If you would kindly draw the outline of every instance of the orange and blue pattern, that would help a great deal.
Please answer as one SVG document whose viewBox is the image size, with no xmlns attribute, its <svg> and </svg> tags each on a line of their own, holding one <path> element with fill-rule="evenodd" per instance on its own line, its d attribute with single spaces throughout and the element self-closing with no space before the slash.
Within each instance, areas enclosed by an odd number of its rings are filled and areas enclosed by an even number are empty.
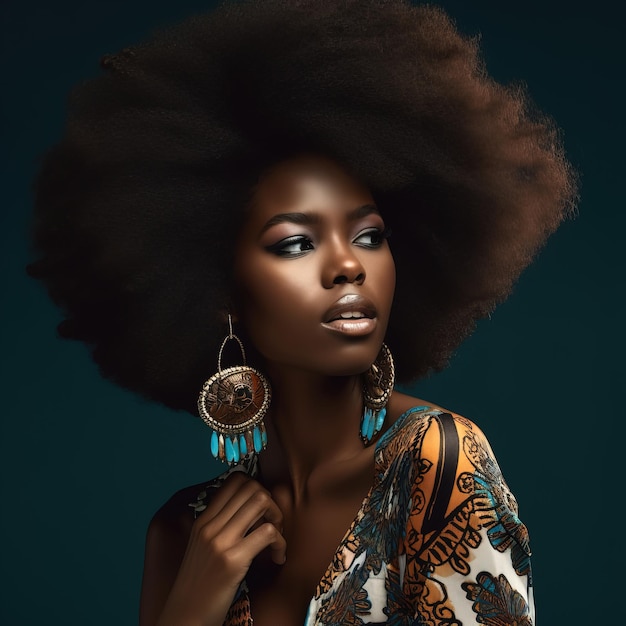
<svg viewBox="0 0 626 626">
<path fill-rule="evenodd" d="M 492 626 L 533 626 L 534 613 L 528 532 L 518 517 L 517 504 L 504 479 L 485 436 L 471 420 L 439 408 L 420 406 L 405 412 L 379 440 L 376 445 L 374 482 L 311 599 L 304 626 L 355 626 L 384 624 L 390 626 L 466 626 L 471 623 Z M 245 580 L 227 616 L 225 626 L 252 625 L 252 618 Z M 254 459 L 248 466 L 231 469 L 257 474 Z M 222 475 L 208 486 L 218 486 L 226 475 Z"/>
</svg>

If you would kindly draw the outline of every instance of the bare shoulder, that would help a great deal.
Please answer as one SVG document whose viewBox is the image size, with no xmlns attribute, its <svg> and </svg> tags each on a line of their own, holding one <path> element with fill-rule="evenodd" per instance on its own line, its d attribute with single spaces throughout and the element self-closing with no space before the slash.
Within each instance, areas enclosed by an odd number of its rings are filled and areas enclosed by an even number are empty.
<svg viewBox="0 0 626 626">
<path fill-rule="evenodd" d="M 388 411 L 393 422 L 403 414 L 415 407 L 420 406 L 428 407 L 434 410 L 440 410 L 451 415 L 460 428 L 466 427 L 474 430 L 484 436 L 478 426 L 470 419 L 452 410 L 430 401 L 396 391 L 394 391 L 388 403 Z"/>
<path fill-rule="evenodd" d="M 411 409 L 417 406 L 427 406 L 433 409 L 440 409 L 447 412 L 448 410 L 432 402 L 402 393 L 398 391 L 394 391 L 390 398 L 389 402 L 387 406 L 389 415 L 392 422 Z"/>
</svg>

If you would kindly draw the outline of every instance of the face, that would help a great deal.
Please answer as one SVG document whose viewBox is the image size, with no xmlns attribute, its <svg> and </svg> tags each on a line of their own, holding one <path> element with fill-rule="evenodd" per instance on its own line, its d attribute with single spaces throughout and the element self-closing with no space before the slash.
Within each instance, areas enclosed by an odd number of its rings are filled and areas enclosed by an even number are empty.
<svg viewBox="0 0 626 626">
<path fill-rule="evenodd" d="M 276 165 L 262 177 L 255 189 L 237 244 L 235 266 L 235 317 L 245 328 L 256 348 L 264 358 L 269 372 L 274 368 L 286 367 L 333 376 L 353 375 L 364 372 L 376 358 L 386 331 L 395 285 L 395 266 L 386 238 L 385 224 L 369 191 L 334 161 L 314 155 L 303 155 Z"/>
</svg>

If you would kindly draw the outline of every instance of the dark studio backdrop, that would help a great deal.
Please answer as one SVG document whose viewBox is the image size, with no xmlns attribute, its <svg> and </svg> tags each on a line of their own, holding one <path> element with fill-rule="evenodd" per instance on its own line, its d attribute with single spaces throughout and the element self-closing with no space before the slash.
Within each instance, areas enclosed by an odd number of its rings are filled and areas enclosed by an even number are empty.
<svg viewBox="0 0 626 626">
<path fill-rule="evenodd" d="M 624 139 L 623 108 L 624 52 L 621 24 L 616 14 L 597 3 L 578 5 L 563 1 L 529 0 L 523 3 L 448 1 L 438 3 L 455 17 L 462 32 L 480 34 L 489 70 L 499 81 L 524 80 L 538 105 L 554 117 L 563 130 L 566 148 L 582 179 L 579 216 L 563 225 L 518 283 L 511 297 L 463 344 L 447 370 L 414 386 L 414 394 L 474 419 L 486 432 L 531 533 L 539 626 L 619 623 L 622 610 L 616 582 L 624 573 L 617 478 L 623 456 L 624 304 Z M 152 29 L 213 6 L 198 0 L 2 2 L 2 157 L 1 256 L 2 262 L 0 380 L 2 385 L 0 559 L 0 623 L 8 625 L 136 625 L 145 531 L 152 514 L 173 491 L 216 475 L 219 467 L 210 459 L 208 430 L 200 420 L 147 403 L 101 379 L 82 345 L 57 339 L 55 328 L 60 316 L 38 284 L 24 276 L 29 254 L 26 234 L 31 203 L 30 186 L 40 154 L 60 136 L 66 93 L 75 83 L 98 72 L 98 57 L 144 38 Z"/>
</svg>

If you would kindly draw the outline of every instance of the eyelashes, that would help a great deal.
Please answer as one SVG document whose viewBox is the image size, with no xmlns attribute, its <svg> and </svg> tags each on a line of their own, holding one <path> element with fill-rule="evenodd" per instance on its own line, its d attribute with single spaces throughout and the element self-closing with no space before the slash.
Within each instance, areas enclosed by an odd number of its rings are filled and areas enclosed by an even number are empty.
<svg viewBox="0 0 626 626">
<path fill-rule="evenodd" d="M 308 251 L 313 249 L 313 244 L 310 238 L 300 235 L 299 235 L 286 238 L 275 243 L 265 247 L 266 250 L 278 256 L 287 256 L 292 257 L 297 256 L 301 256 Z"/>
<path fill-rule="evenodd" d="M 391 230 L 387 228 L 381 230 L 377 228 L 370 228 L 360 233 L 355 240 L 355 243 L 359 241 L 358 245 L 369 248 L 377 248 L 381 246 L 385 240 L 389 238 L 391 234 Z M 369 236 L 370 242 L 368 243 L 360 240 L 368 238 Z"/>
<path fill-rule="evenodd" d="M 299 258 L 308 252 L 315 249 L 314 243 L 310 237 L 303 235 L 295 235 L 281 240 L 265 247 L 267 251 L 281 257 Z M 363 248 L 372 249 L 380 248 L 385 240 L 391 236 L 391 230 L 387 228 L 383 229 L 375 228 L 369 228 L 360 232 L 353 241 L 353 244 Z"/>
</svg>

